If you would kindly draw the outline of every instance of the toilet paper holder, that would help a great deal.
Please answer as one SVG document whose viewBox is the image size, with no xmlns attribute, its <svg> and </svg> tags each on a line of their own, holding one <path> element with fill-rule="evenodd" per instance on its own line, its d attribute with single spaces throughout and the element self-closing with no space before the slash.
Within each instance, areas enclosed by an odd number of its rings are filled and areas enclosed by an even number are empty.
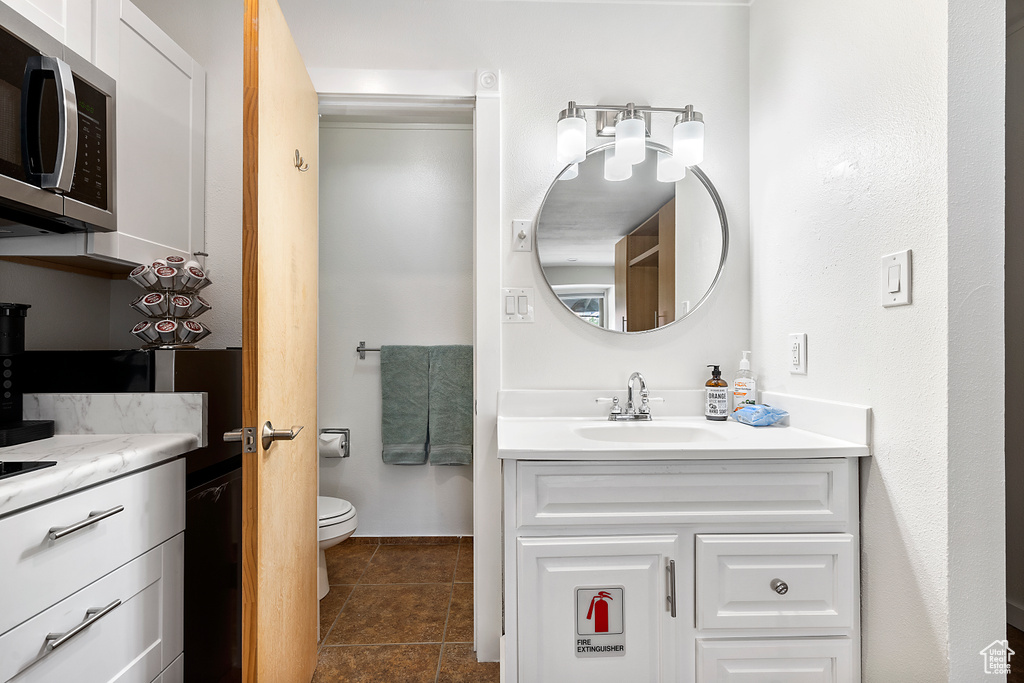
<svg viewBox="0 0 1024 683">
<path fill-rule="evenodd" d="M 347 458 L 350 454 L 350 428 L 330 428 L 320 430 L 318 437 L 318 444 L 320 455 L 329 458 Z"/>
</svg>

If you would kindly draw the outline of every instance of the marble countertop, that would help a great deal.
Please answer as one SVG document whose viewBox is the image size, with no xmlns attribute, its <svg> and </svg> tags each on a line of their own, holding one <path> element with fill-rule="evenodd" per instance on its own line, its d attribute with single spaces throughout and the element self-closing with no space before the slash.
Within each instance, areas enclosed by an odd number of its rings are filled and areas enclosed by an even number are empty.
<svg viewBox="0 0 1024 683">
<path fill-rule="evenodd" d="M 24 419 L 50 419 L 55 421 L 56 436 L 0 449 L 0 461 L 56 461 L 57 465 L 0 480 L 0 516 L 175 458 L 206 444 L 207 397 L 205 393 L 123 393 L 119 394 L 49 394 L 25 395 Z"/>
<path fill-rule="evenodd" d="M 181 455 L 198 447 L 200 442 L 195 434 L 172 433 L 168 434 L 99 434 L 59 435 L 46 439 L 0 449 L 0 460 L 38 461 L 43 460 L 57 461 L 57 465 L 0 480 L 0 516 L 130 472 L 152 466 Z"/>
</svg>

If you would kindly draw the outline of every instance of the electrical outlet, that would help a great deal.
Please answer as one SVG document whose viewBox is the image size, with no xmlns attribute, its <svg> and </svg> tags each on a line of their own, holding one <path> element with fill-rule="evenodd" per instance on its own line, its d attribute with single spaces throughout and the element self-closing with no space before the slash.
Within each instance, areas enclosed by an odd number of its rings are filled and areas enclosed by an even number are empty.
<svg viewBox="0 0 1024 683">
<path fill-rule="evenodd" d="M 807 337 L 806 333 L 793 333 L 788 335 L 788 339 L 790 366 L 790 373 L 807 375 Z"/>
<path fill-rule="evenodd" d="M 526 252 L 532 251 L 532 221 L 524 220 L 512 220 L 512 247 L 513 251 Z"/>
</svg>

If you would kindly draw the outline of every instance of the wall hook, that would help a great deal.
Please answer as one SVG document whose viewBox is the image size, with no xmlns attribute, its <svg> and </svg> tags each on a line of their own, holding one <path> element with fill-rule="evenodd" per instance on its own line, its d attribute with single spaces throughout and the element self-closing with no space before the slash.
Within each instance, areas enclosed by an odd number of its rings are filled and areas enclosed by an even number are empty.
<svg viewBox="0 0 1024 683">
<path fill-rule="evenodd" d="M 299 149 L 295 149 L 294 165 L 300 172 L 304 172 L 308 171 L 309 166 L 300 155 Z"/>
</svg>

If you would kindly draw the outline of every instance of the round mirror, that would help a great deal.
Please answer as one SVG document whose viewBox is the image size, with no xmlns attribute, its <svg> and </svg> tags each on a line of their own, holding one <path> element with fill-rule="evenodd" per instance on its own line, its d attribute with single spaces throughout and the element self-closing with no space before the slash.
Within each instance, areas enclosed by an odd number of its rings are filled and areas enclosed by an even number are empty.
<svg viewBox="0 0 1024 683">
<path fill-rule="evenodd" d="M 728 251 L 728 229 L 725 211 L 714 185 L 698 167 L 688 168 L 684 177 L 677 182 L 662 182 L 657 179 L 658 152 L 670 154 L 669 148 L 648 141 L 646 159 L 632 167 L 632 176 L 623 181 L 605 180 L 605 150 L 613 147 L 613 142 L 591 149 L 574 176 L 567 167 L 551 185 L 540 209 L 536 229 L 537 256 L 546 279 L 554 294 L 573 315 L 594 326 L 621 333 L 640 333 L 664 327 L 685 318 L 707 299 L 721 275 Z"/>
</svg>

